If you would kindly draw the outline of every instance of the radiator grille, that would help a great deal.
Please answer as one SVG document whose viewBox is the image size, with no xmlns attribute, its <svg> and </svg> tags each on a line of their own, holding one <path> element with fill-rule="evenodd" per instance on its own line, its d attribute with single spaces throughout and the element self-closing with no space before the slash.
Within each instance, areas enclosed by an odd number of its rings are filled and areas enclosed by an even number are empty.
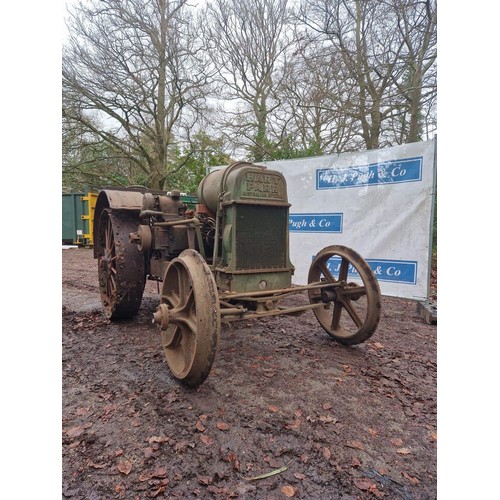
<svg viewBox="0 0 500 500">
<path fill-rule="evenodd" d="M 236 255 L 236 269 L 240 270 L 251 269 L 272 269 L 285 268 L 287 264 L 286 257 L 288 214 L 288 207 L 281 207 L 246 205 L 237 205 Z"/>
</svg>

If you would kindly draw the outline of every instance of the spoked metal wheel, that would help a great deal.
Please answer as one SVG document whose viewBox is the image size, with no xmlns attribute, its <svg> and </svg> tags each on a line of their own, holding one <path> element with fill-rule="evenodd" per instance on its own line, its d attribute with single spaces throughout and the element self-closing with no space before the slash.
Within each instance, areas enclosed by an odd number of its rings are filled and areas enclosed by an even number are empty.
<svg viewBox="0 0 500 500">
<path fill-rule="evenodd" d="M 163 346 L 167 362 L 173 375 L 189 386 L 194 387 L 199 385 L 207 378 L 214 360 L 220 332 L 220 310 L 216 283 L 208 265 L 198 252 L 190 248 L 181 253 L 179 257 L 171 261 L 166 271 L 164 278 L 160 305 L 154 315 L 153 321 L 160 326 Z"/>
<path fill-rule="evenodd" d="M 310 267 L 308 278 L 308 283 L 325 282 L 331 283 L 332 287 L 308 290 L 310 303 L 324 303 L 324 307 L 314 308 L 314 314 L 325 331 L 332 337 L 342 344 L 350 345 L 362 343 L 371 337 L 375 331 L 379 322 L 381 309 L 381 298 L 380 289 L 375 276 L 366 261 L 356 251 L 344 246 L 329 246 L 320 251 L 316 256 Z"/>
<path fill-rule="evenodd" d="M 129 233 L 137 230 L 137 222 L 127 214 L 116 213 L 109 210 L 104 210 L 99 220 L 98 236 L 99 240 L 98 272 L 100 293 L 105 315 L 111 319 L 119 319 L 130 318 L 137 314 L 141 303 L 145 282 L 145 263 L 143 254 L 139 252 L 137 246 L 129 241 Z"/>
</svg>

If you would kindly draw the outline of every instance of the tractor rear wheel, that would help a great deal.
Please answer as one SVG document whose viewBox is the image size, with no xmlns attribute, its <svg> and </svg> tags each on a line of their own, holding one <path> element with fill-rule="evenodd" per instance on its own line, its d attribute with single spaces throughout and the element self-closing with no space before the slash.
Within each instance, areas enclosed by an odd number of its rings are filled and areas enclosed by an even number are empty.
<svg viewBox="0 0 500 500">
<path fill-rule="evenodd" d="M 163 347 L 167 363 L 174 377 L 191 387 L 197 387 L 207 378 L 214 360 L 220 333 L 220 309 L 216 283 L 208 265 L 199 253 L 192 249 L 187 249 L 169 263 L 164 276 L 160 306 L 154 315 L 153 321 L 160 326 Z"/>
<path fill-rule="evenodd" d="M 129 233 L 137 231 L 138 222 L 130 215 L 110 210 L 104 210 L 99 218 L 98 237 L 98 271 L 100 295 L 106 317 L 112 320 L 130 318 L 136 315 L 140 307 L 145 284 L 145 263 L 143 254 L 138 250 L 137 246 L 129 241 Z"/>
<path fill-rule="evenodd" d="M 360 255 L 350 248 L 338 245 L 326 247 L 317 254 L 310 267 L 308 279 L 308 283 L 327 282 L 332 284 L 332 288 L 314 289 L 308 291 L 310 303 L 324 303 L 324 307 L 314 308 L 314 314 L 323 328 L 332 338 L 345 345 L 352 345 L 361 343 L 369 339 L 375 331 L 379 322 L 381 310 L 381 298 L 380 289 L 376 278 L 368 264 Z M 349 278 L 357 281 L 348 281 Z"/>
</svg>

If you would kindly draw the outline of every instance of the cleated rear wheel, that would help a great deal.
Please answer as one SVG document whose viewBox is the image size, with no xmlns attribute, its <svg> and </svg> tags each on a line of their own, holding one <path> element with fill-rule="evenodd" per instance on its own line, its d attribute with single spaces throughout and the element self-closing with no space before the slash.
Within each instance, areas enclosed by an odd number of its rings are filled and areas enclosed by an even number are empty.
<svg viewBox="0 0 500 500">
<path fill-rule="evenodd" d="M 145 263 L 143 254 L 138 250 L 137 246 L 129 241 L 129 233 L 136 231 L 138 223 L 127 214 L 119 213 L 104 209 L 99 220 L 98 236 L 99 240 L 98 272 L 100 295 L 106 317 L 112 320 L 130 318 L 136 315 L 140 307 L 145 284 Z"/>
</svg>

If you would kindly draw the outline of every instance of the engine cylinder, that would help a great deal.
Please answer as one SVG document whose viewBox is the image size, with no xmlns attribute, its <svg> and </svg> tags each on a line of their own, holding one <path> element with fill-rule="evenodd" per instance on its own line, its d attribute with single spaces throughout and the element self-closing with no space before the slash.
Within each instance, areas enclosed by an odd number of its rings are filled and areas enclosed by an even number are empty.
<svg viewBox="0 0 500 500">
<path fill-rule="evenodd" d="M 206 206 L 215 213 L 217 212 L 217 205 L 221 194 L 226 190 L 227 180 L 230 174 L 235 170 L 245 167 L 256 167 L 256 166 L 246 162 L 237 162 L 227 167 L 211 172 L 200 182 L 197 193 L 199 203 Z"/>
</svg>

